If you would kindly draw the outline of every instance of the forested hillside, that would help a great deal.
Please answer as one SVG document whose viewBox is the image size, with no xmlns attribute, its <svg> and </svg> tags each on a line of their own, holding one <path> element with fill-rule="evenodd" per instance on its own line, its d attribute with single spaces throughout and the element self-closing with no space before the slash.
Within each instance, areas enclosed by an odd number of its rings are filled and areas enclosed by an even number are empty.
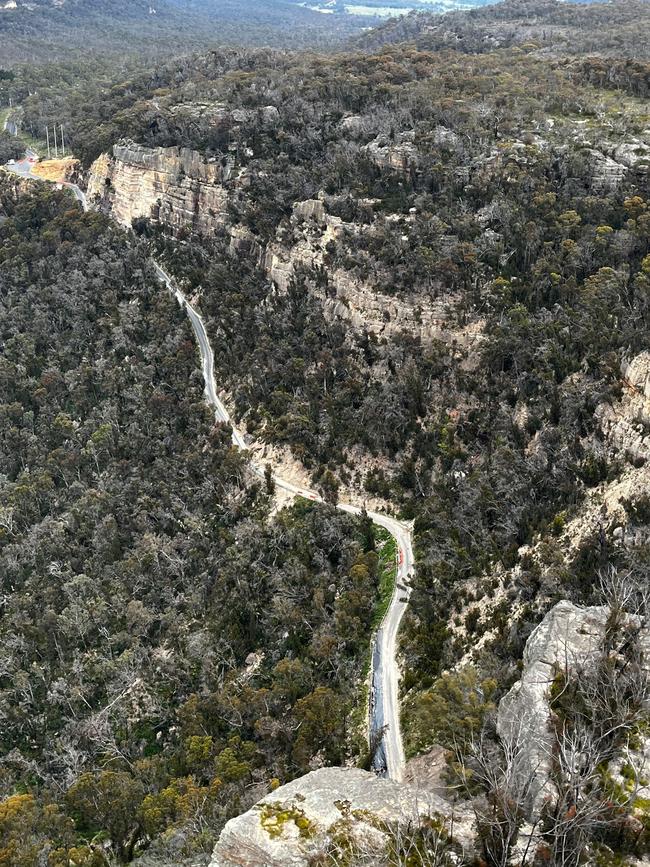
<svg viewBox="0 0 650 867">
<path fill-rule="evenodd" d="M 342 54 L 226 48 L 128 71 L 74 62 L 21 69 L 0 81 L 0 99 L 20 101 L 27 130 L 62 121 L 97 213 L 82 215 L 65 197 L 45 191 L 20 195 L 4 180 L 0 241 L 3 363 L 2 569 L 7 647 L 0 696 L 4 742 L 0 827 L 28 867 L 44 847 L 82 850 L 78 864 L 133 860 L 147 848 L 169 859 L 206 850 L 225 820 L 280 783 L 320 764 L 364 763 L 360 680 L 388 555 L 371 525 L 304 502 L 275 514 L 268 485 L 257 481 L 203 405 L 195 349 L 182 312 L 152 278 L 150 255 L 163 262 L 204 316 L 214 350 L 217 381 L 243 431 L 277 460 L 298 470 L 328 500 L 365 498 L 414 522 L 417 561 L 410 606 L 400 637 L 403 725 L 409 757 L 446 756 L 447 770 L 435 780 L 458 796 L 484 796 L 493 816 L 476 830 L 477 863 L 497 867 L 528 861 L 489 829 L 525 823 L 524 803 L 494 797 L 494 777 L 467 774 L 478 737 L 497 766 L 505 748 L 495 728 L 495 708 L 521 675 L 525 641 L 554 608 L 600 604 L 604 586 L 631 588 L 618 610 L 646 595 L 650 564 L 650 136 L 647 4 L 637 0 L 584 6 L 521 2 L 447 17 L 414 16 L 376 31 Z M 629 864 L 648 852 L 647 772 L 634 764 L 646 738 L 645 696 L 629 696 L 626 672 L 642 668 L 633 637 L 613 612 L 598 673 L 624 685 L 597 708 L 631 711 L 603 761 L 560 816 L 535 819 L 543 839 L 530 864 Z M 552 693 L 554 731 L 601 722 L 583 685 L 557 668 Z M 562 861 L 557 827 L 590 796 L 602 809 Z M 32 850 L 20 833 L 27 820 L 38 828 Z M 113 227 L 110 216 L 133 225 L 130 237 Z M 101 832 L 111 845 L 91 847 Z"/>
<path fill-rule="evenodd" d="M 115 65 L 122 65 L 127 57 L 143 60 L 164 57 L 224 43 L 258 45 L 326 47 L 350 37 L 362 28 L 353 16 L 322 15 L 290 0 L 144 0 L 109 0 L 99 3 L 94 0 L 65 0 L 61 2 L 17 0 L 17 5 L 0 7 L 0 35 L 3 41 L 0 65 L 8 66 L 51 61 L 59 62 L 71 56 L 87 60 L 109 55 Z"/>
<path fill-rule="evenodd" d="M 412 42 L 422 49 L 435 50 L 450 48 L 469 53 L 481 53 L 514 46 L 543 48 L 546 55 L 590 53 L 615 56 L 619 58 L 648 58 L 648 32 L 650 28 L 650 13 L 647 0 L 617 0 L 613 2 L 577 3 L 554 0 L 505 0 L 499 3 L 463 12 L 453 12 L 443 15 L 416 13 L 393 20 L 356 38 L 355 46 L 376 52 L 390 44 Z"/>
<path fill-rule="evenodd" d="M 245 458 L 231 447 L 229 431 L 214 424 L 203 402 L 193 340 L 182 309 L 156 284 L 145 249 L 97 214 L 83 215 L 67 196 L 39 189 L 16 192 L 13 181 L 1 178 L 0 417 L 0 631 L 3 649 L 0 683 L 0 864 L 90 865 L 128 861 L 155 842 L 175 857 L 209 850 L 222 823 L 275 784 L 305 771 L 315 755 L 335 765 L 364 749 L 358 724 L 359 681 L 382 566 L 381 546 L 368 522 L 347 518 L 326 507 L 298 504 L 270 518 L 268 496 L 248 475 Z"/>
</svg>

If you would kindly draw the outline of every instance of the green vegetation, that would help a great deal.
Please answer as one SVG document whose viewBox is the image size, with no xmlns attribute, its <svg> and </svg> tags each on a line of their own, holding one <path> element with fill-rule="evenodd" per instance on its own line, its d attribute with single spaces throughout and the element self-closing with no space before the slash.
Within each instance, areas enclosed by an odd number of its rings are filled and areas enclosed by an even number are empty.
<svg viewBox="0 0 650 867">
<path fill-rule="evenodd" d="M 397 542 L 384 528 L 374 526 L 365 515 L 362 520 L 366 539 L 373 539 L 372 543 L 377 549 L 378 563 L 377 570 L 378 576 L 377 595 L 370 621 L 371 633 L 377 629 L 385 616 L 393 596 L 397 571 Z M 369 680 L 372 662 L 372 646 L 369 645 L 364 655 L 359 684 L 359 696 L 351 714 L 350 732 L 360 759 L 359 766 L 369 768 L 373 757 L 367 746 L 368 728 L 369 696 Z"/>
<path fill-rule="evenodd" d="M 186 147 L 223 168 L 224 207 L 205 236 L 194 232 L 175 203 L 125 236 L 98 213 L 82 215 L 68 198 L 47 190 L 19 195 L 14 179 L 0 181 L 0 572 L 2 608 L 0 823 L 4 863 L 30 867 L 47 856 L 51 867 L 134 860 L 147 849 L 177 860 L 207 852 L 223 823 L 279 784 L 320 764 L 367 763 L 364 736 L 369 636 L 383 616 L 395 584 L 395 545 L 363 516 L 354 520 L 332 508 L 345 486 L 386 502 L 415 526 L 417 567 L 401 640 L 405 735 L 410 756 L 440 744 L 469 756 L 476 734 L 485 734 L 491 758 L 502 756 L 491 725 L 498 701 L 518 676 L 525 640 L 552 604 L 564 597 L 583 604 L 598 600 L 597 578 L 614 566 L 643 586 L 650 570 L 646 489 L 614 497 L 620 479 L 632 490 L 646 461 L 641 413 L 619 424 L 631 395 L 621 365 L 646 351 L 650 322 L 650 182 L 648 14 L 635 0 L 591 6 L 537 3 L 533 40 L 527 0 L 466 15 L 408 17 L 362 39 L 376 54 L 350 48 L 336 55 L 221 47 L 194 57 L 31 63 L 0 77 L 0 103 L 20 102 L 32 134 L 58 119 L 85 168 L 125 137 L 149 147 Z M 153 251 L 199 303 L 215 348 L 216 375 L 245 431 L 263 444 L 286 447 L 303 465 L 329 505 L 301 501 L 274 514 L 271 473 L 260 483 L 204 406 L 195 344 L 182 310 L 159 289 L 149 260 Z M 576 833 L 573 848 L 582 852 L 590 835 L 609 850 L 639 854 L 647 848 L 647 804 L 636 802 L 640 836 L 631 842 L 626 801 L 636 784 L 626 769 L 616 778 L 608 764 L 624 743 L 613 738 L 586 795 L 612 800 L 602 813 L 613 836 Z M 576 713 L 593 724 L 593 699 L 564 672 L 552 694 L 560 733 L 574 732 Z M 524 813 L 496 795 L 488 802 L 496 819 L 485 841 L 507 851 L 495 830 L 501 821 L 517 833 Z M 267 249 L 297 264 L 286 286 L 274 287 L 259 252 Z M 557 821 L 545 814 L 539 863 L 558 853 Z M 344 822 L 331 854 L 347 865 L 358 856 Z M 198 42 L 164 13 L 160 31 L 183 47 Z M 441 837 L 435 829 L 407 841 L 416 859 Z M 304 218 L 295 203 L 318 199 L 322 217 Z M 128 10 L 138 39 L 148 32 L 136 3 Z M 267 819 L 276 829 L 303 817 L 270 812 Z M 407 864 L 399 838 L 389 857 Z M 80 39 L 102 20 L 88 15 Z M 618 657 L 599 671 L 620 674 Z"/>
<path fill-rule="evenodd" d="M 396 539 L 386 530 L 382 528 L 376 528 L 376 534 L 378 547 L 379 563 L 378 601 L 375 606 L 371 623 L 373 630 L 380 625 L 389 607 L 395 590 L 398 565 L 398 551 Z"/>
<path fill-rule="evenodd" d="M 315 758 L 338 765 L 355 757 L 345 735 L 367 649 L 380 580 L 379 560 L 363 521 L 304 500 L 270 518 L 270 500 L 203 401 L 194 340 L 185 314 L 155 280 L 146 249 L 98 214 L 82 214 L 67 196 L 44 185 L 17 194 L 12 177 L 0 175 L 0 276 L 2 280 L 0 388 L 0 577 L 4 602 L 0 634 L 5 651 L 0 679 L 1 733 L 0 863 L 30 867 L 47 840 L 53 867 L 128 862 L 148 847 L 162 847 L 179 857 L 209 850 L 222 824 L 273 786 L 308 770 Z"/>
<path fill-rule="evenodd" d="M 412 704 L 406 704 L 404 711 L 404 726 L 408 734 L 406 748 L 409 755 L 413 756 L 425 751 L 435 744 L 439 744 L 453 751 L 462 753 L 467 751 L 472 740 L 478 738 L 486 720 L 497 708 L 494 700 L 498 687 L 496 681 L 489 679 L 480 680 L 475 668 L 467 667 L 454 674 L 443 674 L 429 690 L 417 695 Z"/>
<path fill-rule="evenodd" d="M 260 822 L 262 826 L 271 837 L 282 837 L 287 822 L 292 822 L 298 830 L 300 837 L 309 838 L 313 833 L 313 824 L 306 816 L 303 810 L 294 805 L 288 806 L 280 803 L 268 802 L 260 806 Z"/>
</svg>

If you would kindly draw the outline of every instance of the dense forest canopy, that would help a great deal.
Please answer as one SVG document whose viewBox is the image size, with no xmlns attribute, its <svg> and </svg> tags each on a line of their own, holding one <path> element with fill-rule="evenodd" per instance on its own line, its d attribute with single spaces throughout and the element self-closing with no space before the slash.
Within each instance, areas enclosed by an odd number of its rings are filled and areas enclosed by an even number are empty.
<svg viewBox="0 0 650 867">
<path fill-rule="evenodd" d="M 54 3 L 49 0 L 19 0 L 16 8 L 0 8 L 0 35 L 3 41 L 0 63 L 6 66 L 47 61 L 60 61 L 71 56 L 79 60 L 110 56 L 114 64 L 121 64 L 130 54 L 142 60 L 168 56 L 223 44 L 327 47 L 348 38 L 374 22 L 372 18 L 361 21 L 350 15 L 324 15 L 307 8 L 307 4 L 285 0 L 139 0 L 66 0 Z"/>
<path fill-rule="evenodd" d="M 0 178 L 1 363 L 0 554 L 3 659 L 0 674 L 0 794 L 0 864 L 32 865 L 37 852 L 48 852 L 51 864 L 100 864 L 110 855 L 128 861 L 167 831 L 165 847 L 178 856 L 209 849 L 223 820 L 251 803 L 275 780 L 284 781 L 306 770 L 316 753 L 329 763 L 340 763 L 363 748 L 357 717 L 358 681 L 383 565 L 381 541 L 367 521 L 351 519 L 327 507 L 297 504 L 270 518 L 268 496 L 247 472 L 246 459 L 231 447 L 229 431 L 215 424 L 203 402 L 192 336 L 182 309 L 156 283 L 146 250 L 98 214 L 83 214 L 67 195 L 38 188 L 17 192 L 13 180 Z M 90 842 L 101 828 L 111 836 L 110 853 Z"/>
</svg>

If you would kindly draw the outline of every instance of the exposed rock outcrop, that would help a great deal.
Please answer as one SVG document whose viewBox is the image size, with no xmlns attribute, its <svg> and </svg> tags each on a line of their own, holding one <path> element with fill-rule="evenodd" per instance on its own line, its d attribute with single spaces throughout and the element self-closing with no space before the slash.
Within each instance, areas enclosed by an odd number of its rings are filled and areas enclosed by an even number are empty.
<svg viewBox="0 0 650 867">
<path fill-rule="evenodd" d="M 104 153 L 91 167 L 88 183 L 88 197 L 105 205 L 119 222 L 130 226 L 135 218 L 152 218 L 174 231 L 187 228 L 206 233 L 223 227 L 227 221 L 228 193 L 224 185 L 230 174 L 229 168 L 214 160 L 207 160 L 199 153 L 186 148 L 147 148 L 129 141 L 115 145 L 112 157 Z"/>
<path fill-rule="evenodd" d="M 404 173 L 417 167 L 419 163 L 419 154 L 414 142 L 415 132 L 405 132 L 399 134 L 395 142 L 384 135 L 379 136 L 366 146 L 366 151 L 375 164 L 381 168 L 388 168 Z"/>
<path fill-rule="evenodd" d="M 530 794 L 532 810 L 537 810 L 546 796 L 553 794 L 550 772 L 553 748 L 549 692 L 558 670 L 576 670 L 589 662 L 602 648 L 610 610 L 603 606 L 581 608 L 566 600 L 556 605 L 530 635 L 524 651 L 522 677 L 501 701 L 498 710 L 497 730 L 501 738 L 518 743 L 521 750 L 520 772 L 534 779 Z M 650 659 L 650 633 L 644 629 L 639 637 L 646 657 Z"/>
<path fill-rule="evenodd" d="M 480 338 L 482 323 L 470 323 L 466 328 L 450 330 L 448 310 L 450 299 L 443 291 L 420 297 L 391 295 L 378 291 L 372 281 L 359 279 L 353 272 L 327 262 L 329 249 L 341 240 L 344 247 L 362 228 L 329 213 L 325 195 L 295 203 L 290 223 L 280 227 L 274 240 L 265 247 L 245 226 L 232 224 L 228 211 L 230 196 L 241 194 L 247 180 L 245 172 L 234 178 L 231 165 L 207 159 L 198 152 L 183 148 L 150 148 L 126 141 L 115 146 L 112 155 L 103 155 L 92 166 L 88 182 L 88 198 L 112 213 L 115 219 L 128 227 L 137 218 L 152 219 L 176 234 L 185 229 L 205 234 L 225 231 L 230 237 L 230 253 L 254 258 L 280 291 L 286 291 L 292 277 L 299 268 L 317 268 L 327 272 L 326 285 L 320 284 L 324 313 L 332 319 L 344 320 L 353 327 L 363 329 L 390 340 L 403 330 L 427 344 L 439 339 L 469 347 Z M 415 149 L 405 137 L 401 143 L 383 145 L 373 152 L 379 161 L 386 160 L 396 168 L 405 167 L 404 157 Z M 399 221 L 403 230 L 407 231 L 406 217 L 392 215 L 381 219 Z M 276 110 L 268 109 L 268 122 L 272 123 Z"/>
<path fill-rule="evenodd" d="M 434 298 L 426 296 L 406 298 L 381 292 L 369 281 L 360 280 L 346 269 L 329 265 L 327 269 L 327 287 L 322 290 L 323 310 L 329 318 L 347 321 L 354 328 L 364 329 L 390 340 L 403 331 L 419 338 L 423 344 L 429 344 L 436 338 L 468 347 L 481 337 L 481 323 L 473 323 L 463 330 L 450 330 L 448 310 L 450 299 L 447 294 Z M 285 292 L 293 275 L 298 268 L 325 268 L 329 246 L 352 236 L 359 231 L 358 227 L 328 213 L 326 205 L 321 199 L 295 203 L 291 231 L 279 231 L 277 240 L 267 246 L 262 261 L 264 270 L 280 291 Z"/>
<path fill-rule="evenodd" d="M 454 809 L 450 803 L 432 794 L 424 793 L 413 787 L 378 778 L 371 773 L 351 768 L 323 768 L 296 780 L 268 795 L 249 811 L 227 823 L 216 845 L 210 867 L 307 867 L 316 858 L 326 852 L 334 834 L 339 833 L 361 842 L 381 857 L 388 839 L 381 824 L 406 823 L 420 817 L 441 815 L 449 823 Z M 474 835 L 471 814 L 454 815 L 454 838 L 461 847 L 470 848 Z"/>
<path fill-rule="evenodd" d="M 626 389 L 620 401 L 616 405 L 605 404 L 597 408 L 597 417 L 613 448 L 625 453 L 627 457 L 637 465 L 650 461 L 650 352 L 645 351 L 622 365 L 622 374 Z"/>
<path fill-rule="evenodd" d="M 620 185 L 628 170 L 627 166 L 620 163 L 605 154 L 593 149 L 590 153 L 594 163 L 592 181 L 592 187 L 594 191 L 603 192 L 615 189 Z"/>
<path fill-rule="evenodd" d="M 595 191 L 605 191 L 615 189 L 619 186 L 629 171 L 634 169 L 639 172 L 647 173 L 650 166 L 650 145 L 638 138 L 618 144 L 607 144 L 599 145 L 599 149 L 591 149 L 589 153 L 593 161 L 594 166 L 593 171 L 592 186 Z"/>
<path fill-rule="evenodd" d="M 650 489 L 650 400 L 648 396 L 650 376 L 650 353 L 646 351 L 623 363 L 621 370 L 621 393 L 619 399 L 604 401 L 597 406 L 594 413 L 598 426 L 597 432 L 586 444 L 591 453 L 603 459 L 610 465 L 616 464 L 619 468 L 616 476 L 588 489 L 584 499 L 557 539 L 556 546 L 571 561 L 581 549 L 603 534 L 615 542 L 630 547 L 646 544 L 650 539 L 647 521 L 633 513 L 644 512 Z M 576 380 L 575 387 L 580 389 L 580 383 Z"/>
</svg>

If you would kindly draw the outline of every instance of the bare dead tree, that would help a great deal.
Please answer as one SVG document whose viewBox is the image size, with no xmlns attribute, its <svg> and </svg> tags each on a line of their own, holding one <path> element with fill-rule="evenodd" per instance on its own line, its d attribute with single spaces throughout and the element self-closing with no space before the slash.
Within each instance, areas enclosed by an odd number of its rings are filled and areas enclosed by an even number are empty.
<svg viewBox="0 0 650 867">
<path fill-rule="evenodd" d="M 483 733 L 479 738 L 472 741 L 468 756 L 458 756 L 459 762 L 470 776 L 472 787 L 479 786 L 484 795 L 472 801 L 484 856 L 487 862 L 494 867 L 507 867 L 511 862 L 511 854 L 533 798 L 537 779 L 538 766 L 531 766 L 530 759 L 525 748 L 522 729 L 525 723 L 521 721 L 518 728 L 497 743 Z M 531 839 L 535 832 L 535 825 L 529 833 Z M 467 794 L 472 795 L 468 785 Z"/>
<path fill-rule="evenodd" d="M 625 578 L 610 572 L 607 577 L 607 592 L 615 607 L 608 623 L 608 629 L 614 617 L 617 621 L 615 632 L 606 634 L 602 649 L 576 668 L 563 670 L 564 686 L 560 694 L 561 704 L 556 706 L 555 733 L 549 756 L 556 796 L 547 806 L 544 818 L 546 840 L 552 863 L 564 867 L 577 867 L 590 840 L 610 834 L 622 825 L 633 804 L 642 770 L 642 759 L 637 759 L 630 747 L 630 740 L 647 717 L 647 704 L 650 693 L 650 677 L 639 648 L 640 618 L 625 613 L 627 606 L 637 606 L 641 597 Z M 605 783 L 603 770 L 624 756 L 634 770 L 633 791 L 623 790 L 614 801 Z"/>
<path fill-rule="evenodd" d="M 585 849 L 588 843 L 613 831 L 619 827 L 635 797 L 635 791 L 629 792 L 625 801 L 614 804 L 609 793 L 603 788 L 602 767 L 599 760 L 598 738 L 581 724 L 558 734 L 553 777 L 557 795 L 552 804 L 548 804 L 543 817 L 546 827 L 544 838 L 547 845 L 551 863 L 563 867 L 576 867 L 581 863 Z"/>
<path fill-rule="evenodd" d="M 650 611 L 650 587 L 646 576 L 639 575 L 630 570 L 619 570 L 615 565 L 611 565 L 606 569 L 598 573 L 597 593 L 610 610 L 610 630 L 616 626 L 622 626 L 630 620 L 629 615 L 638 618 L 641 627 L 646 625 Z"/>
</svg>

